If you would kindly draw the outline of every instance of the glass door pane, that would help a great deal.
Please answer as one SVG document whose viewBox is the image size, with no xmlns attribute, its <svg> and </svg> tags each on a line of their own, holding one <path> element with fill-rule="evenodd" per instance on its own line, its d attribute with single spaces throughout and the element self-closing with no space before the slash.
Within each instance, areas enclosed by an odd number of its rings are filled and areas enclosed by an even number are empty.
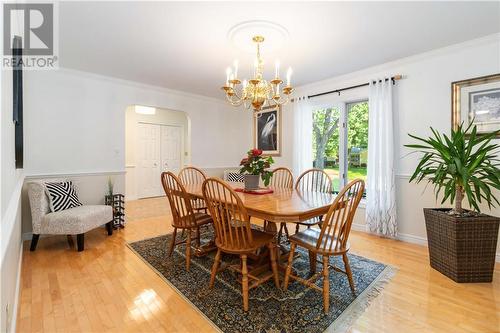
<svg viewBox="0 0 500 333">
<path fill-rule="evenodd" d="M 348 160 L 347 167 L 347 181 L 360 178 L 366 181 L 367 171 L 368 145 L 368 101 L 361 101 L 359 102 L 351 103 L 347 104 L 347 112 L 348 116 L 347 127 L 347 156 Z"/>
<path fill-rule="evenodd" d="M 340 187 L 339 162 L 340 162 L 339 147 L 339 129 L 342 125 L 341 116 L 341 111 L 339 107 L 328 107 L 330 108 L 325 108 L 313 110 L 313 159 L 314 157 L 313 166 L 316 168 L 323 169 L 329 174 L 333 181 L 333 187 L 334 191 L 338 191 Z"/>
</svg>

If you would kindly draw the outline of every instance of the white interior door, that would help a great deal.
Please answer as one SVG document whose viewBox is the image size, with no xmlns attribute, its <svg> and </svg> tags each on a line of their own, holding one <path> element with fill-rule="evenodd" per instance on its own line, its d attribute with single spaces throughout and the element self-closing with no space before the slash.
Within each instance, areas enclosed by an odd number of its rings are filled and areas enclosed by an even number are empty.
<svg viewBox="0 0 500 333">
<path fill-rule="evenodd" d="M 180 171 L 182 164 L 182 128 L 177 126 L 165 126 L 161 125 L 161 159 L 162 167 L 164 171 L 170 171 L 176 174 Z"/>
<path fill-rule="evenodd" d="M 160 125 L 152 124 L 138 123 L 137 140 L 137 148 L 138 176 L 137 189 L 139 198 L 152 197 L 162 195 L 162 189 L 160 177 L 162 168 L 161 167 L 161 154 L 160 150 L 161 144 L 161 129 Z"/>
</svg>

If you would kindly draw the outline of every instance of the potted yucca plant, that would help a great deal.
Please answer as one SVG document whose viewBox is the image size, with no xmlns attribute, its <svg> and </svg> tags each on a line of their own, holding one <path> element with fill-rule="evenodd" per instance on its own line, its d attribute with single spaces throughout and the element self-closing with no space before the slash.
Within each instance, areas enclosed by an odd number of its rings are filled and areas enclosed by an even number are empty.
<svg viewBox="0 0 500 333">
<path fill-rule="evenodd" d="M 425 180 L 434 185 L 434 191 L 437 199 L 442 196 L 441 205 L 447 201 L 454 203 L 454 208 L 424 208 L 431 268 L 432 267 L 457 282 L 492 282 L 500 218 L 481 213 L 481 203 L 485 202 L 490 208 L 500 204 L 491 189 L 500 190 L 499 145 L 491 141 L 500 134 L 500 130 L 480 136 L 475 125 L 464 128 L 462 123 L 456 130 L 452 130 L 450 137 L 439 133 L 431 127 L 433 135 L 426 139 L 409 134 L 421 143 L 405 145 L 410 148 L 416 149 L 423 154 L 410 180 L 418 183 Z M 471 209 L 464 209 L 462 204 L 465 197 Z"/>
</svg>

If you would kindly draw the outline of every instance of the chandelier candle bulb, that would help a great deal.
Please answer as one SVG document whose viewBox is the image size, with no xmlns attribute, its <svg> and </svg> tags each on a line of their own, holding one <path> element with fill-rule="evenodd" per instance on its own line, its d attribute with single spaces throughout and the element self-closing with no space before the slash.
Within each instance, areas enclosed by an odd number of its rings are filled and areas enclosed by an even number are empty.
<svg viewBox="0 0 500 333">
<path fill-rule="evenodd" d="M 279 77 L 279 71 L 280 63 L 278 59 L 275 63 L 275 78 L 278 79 Z"/>
<path fill-rule="evenodd" d="M 287 71 L 287 87 L 290 87 L 290 83 L 292 72 L 293 72 L 291 67 L 289 67 Z"/>
<path fill-rule="evenodd" d="M 229 86 L 230 75 L 231 73 L 231 69 L 228 67 L 226 70 L 226 86 Z"/>
<path fill-rule="evenodd" d="M 237 79 L 238 73 L 238 60 L 235 60 L 233 64 L 234 64 L 234 79 Z"/>
</svg>

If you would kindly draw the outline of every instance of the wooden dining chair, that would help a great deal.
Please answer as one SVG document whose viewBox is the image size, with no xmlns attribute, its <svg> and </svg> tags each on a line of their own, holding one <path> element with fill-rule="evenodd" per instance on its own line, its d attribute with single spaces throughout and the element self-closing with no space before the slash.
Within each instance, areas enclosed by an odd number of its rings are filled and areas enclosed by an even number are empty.
<svg viewBox="0 0 500 333">
<path fill-rule="evenodd" d="M 212 223 L 212 218 L 207 214 L 201 213 L 197 213 L 193 210 L 191 197 L 187 192 L 177 176 L 171 172 L 163 172 L 161 175 L 161 181 L 170 205 L 172 217 L 172 225 L 174 229 L 169 249 L 168 256 L 171 256 L 176 245 L 186 243 L 186 269 L 190 270 L 191 248 L 191 244 L 193 239 L 192 231 L 196 232 L 195 238 L 197 247 L 198 249 L 200 246 L 200 227 Z M 187 240 L 182 240 L 176 243 L 177 229 L 186 230 L 187 232 Z"/>
<path fill-rule="evenodd" d="M 342 272 L 347 275 L 351 291 L 355 293 L 355 287 L 347 255 L 349 248 L 348 238 L 350 233 L 352 222 L 357 208 L 363 194 L 365 185 L 363 180 L 357 179 L 352 181 L 345 187 L 341 191 L 332 204 L 323 222 L 321 229 L 314 228 L 310 228 L 290 236 L 289 240 L 291 244 L 284 282 L 284 289 L 287 289 L 290 278 L 299 281 L 307 286 L 323 292 L 324 311 L 327 313 L 329 309 L 329 257 L 342 255 L 344 265 L 344 270 L 334 266 L 330 266 L 336 271 Z M 300 246 L 309 250 L 310 262 L 314 262 L 314 266 L 311 265 L 313 275 L 307 280 L 292 274 L 292 265 L 296 246 Z M 315 266 L 316 260 L 318 254 L 322 255 L 322 272 L 315 273 Z M 323 276 L 323 288 L 318 287 L 314 282 L 321 276 Z"/>
<path fill-rule="evenodd" d="M 293 189 L 293 175 L 290 169 L 284 167 L 280 167 L 272 170 L 272 175 L 270 185 L 272 188 Z M 278 234 L 278 244 L 280 244 L 281 238 L 284 231 L 288 240 L 289 235 L 286 223 L 280 223 L 280 228 Z"/>
<path fill-rule="evenodd" d="M 302 173 L 297 180 L 295 187 L 298 190 L 303 191 L 307 191 L 327 193 L 332 193 L 333 191 L 332 180 L 328 174 L 324 171 L 320 169 L 309 169 Z M 298 232 L 300 228 L 300 225 L 304 225 L 310 228 L 311 226 L 320 224 L 322 217 L 319 217 L 304 221 L 296 224 L 296 232 Z"/>
<path fill-rule="evenodd" d="M 178 176 L 181 182 L 184 186 L 194 184 L 202 184 L 207 177 L 205 173 L 200 169 L 196 167 L 192 166 L 182 168 Z M 193 198 L 191 203 L 194 210 L 198 212 L 202 212 L 207 213 L 207 208 L 206 204 L 204 200 L 199 198 Z"/>
<path fill-rule="evenodd" d="M 290 169 L 289 169 L 285 167 L 280 167 L 273 170 L 272 171 L 272 175 L 271 179 L 270 186 L 274 188 L 287 188 L 292 189 L 293 187 L 293 175 Z"/>
<path fill-rule="evenodd" d="M 277 247 L 274 239 L 274 235 L 257 230 L 251 228 L 250 218 L 240 198 L 234 190 L 221 180 L 214 178 L 209 178 L 203 183 L 202 191 L 209 210 L 214 222 L 214 226 L 216 234 L 215 241 L 217 247 L 217 251 L 212 268 L 209 288 L 213 287 L 216 275 L 218 271 L 221 259 L 221 253 L 226 253 L 239 255 L 241 260 L 241 266 L 233 267 L 236 271 L 242 274 L 242 284 L 243 306 L 244 311 L 248 311 L 249 305 L 249 290 L 265 282 L 274 276 L 275 287 L 280 288 L 277 264 L 276 259 Z M 263 247 L 267 247 L 269 250 L 272 273 L 259 278 L 252 273 L 252 268 L 247 261 L 247 258 L 252 256 L 258 250 Z"/>
</svg>

